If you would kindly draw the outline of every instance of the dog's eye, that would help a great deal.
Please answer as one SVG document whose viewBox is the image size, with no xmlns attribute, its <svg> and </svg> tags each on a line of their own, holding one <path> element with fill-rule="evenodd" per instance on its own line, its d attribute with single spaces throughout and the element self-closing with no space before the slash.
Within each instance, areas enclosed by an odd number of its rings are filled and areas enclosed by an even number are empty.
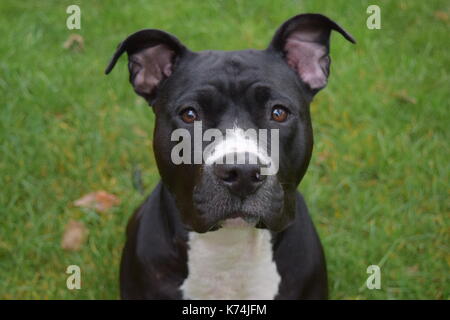
<svg viewBox="0 0 450 320">
<path fill-rule="evenodd" d="M 272 112 L 271 116 L 272 120 L 279 122 L 285 122 L 288 116 L 288 112 L 286 108 L 284 106 L 280 105 L 275 105 L 272 110 Z"/>
<path fill-rule="evenodd" d="M 194 109 L 189 107 L 189 108 L 184 109 L 180 114 L 180 115 L 182 119 L 185 123 L 192 123 L 198 119 L 198 117 L 197 113 Z"/>
</svg>

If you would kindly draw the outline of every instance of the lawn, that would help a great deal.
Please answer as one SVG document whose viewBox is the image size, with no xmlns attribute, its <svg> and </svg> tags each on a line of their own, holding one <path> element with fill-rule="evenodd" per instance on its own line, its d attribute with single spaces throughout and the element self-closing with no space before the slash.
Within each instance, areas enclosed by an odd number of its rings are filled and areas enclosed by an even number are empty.
<svg viewBox="0 0 450 320">
<path fill-rule="evenodd" d="M 110 76 L 102 74 L 117 44 L 129 34 L 141 28 L 160 28 L 173 33 L 192 50 L 214 49 L 229 50 L 266 47 L 277 27 L 286 19 L 298 13 L 320 12 L 334 19 L 355 37 L 358 45 L 351 45 L 336 33 L 331 40 L 332 71 L 328 87 L 318 94 L 311 107 L 315 137 L 315 149 L 308 172 L 299 187 L 306 200 L 326 251 L 332 299 L 450 299 L 449 204 L 449 67 L 448 40 L 450 8 L 447 1 L 350 1 L 346 0 L 312 1 L 237 0 L 181 1 L 23 1 L 1 0 L 0 5 L 0 98 L 0 299 L 118 299 L 118 268 L 127 219 L 145 197 L 136 186 L 139 175 L 147 195 L 159 180 L 152 149 L 153 112 L 130 88 L 124 57 Z M 104 213 L 74 206 L 73 201 L 95 190 L 104 190 L 117 196 L 121 204 Z M 89 231 L 88 239 L 78 252 L 61 249 L 61 237 L 69 220 L 82 221 Z M 66 289 L 66 267 L 75 264 L 82 269 L 82 290 Z M 81 30 L 67 30 L 66 7 L 77 3 L 81 9 Z M 368 4 L 378 4 L 381 9 L 381 30 L 369 30 L 366 26 Z M 370 290 L 365 286 L 368 265 L 379 265 L 381 269 L 381 290 Z M 62 44 L 73 34 L 82 35 L 85 49 L 65 49 Z"/>
</svg>

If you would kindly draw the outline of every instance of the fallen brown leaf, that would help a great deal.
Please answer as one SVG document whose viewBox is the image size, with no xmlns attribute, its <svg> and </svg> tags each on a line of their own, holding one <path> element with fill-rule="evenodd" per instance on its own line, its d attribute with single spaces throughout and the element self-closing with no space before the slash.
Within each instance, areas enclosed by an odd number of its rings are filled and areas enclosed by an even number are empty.
<svg viewBox="0 0 450 320">
<path fill-rule="evenodd" d="M 78 222 L 71 219 L 66 226 L 62 239 L 61 243 L 61 247 L 65 250 L 72 251 L 76 251 L 80 250 L 86 239 L 88 234 L 88 230 L 82 222 Z"/>
<path fill-rule="evenodd" d="M 407 273 L 411 275 L 417 274 L 419 270 L 419 266 L 418 265 L 415 265 L 407 267 Z"/>
<path fill-rule="evenodd" d="M 405 103 L 416 104 L 417 102 L 416 98 L 409 95 L 407 91 L 406 90 L 403 90 L 393 93 L 393 96 L 399 101 Z"/>
<path fill-rule="evenodd" d="M 71 49 L 75 51 L 82 51 L 84 48 L 84 40 L 82 36 L 78 34 L 71 34 L 65 42 L 64 41 L 63 47 L 66 49 Z"/>
<path fill-rule="evenodd" d="M 116 205 L 120 204 L 120 200 L 114 195 L 106 192 L 106 191 L 101 190 L 99 191 L 93 192 L 85 195 L 79 199 L 74 202 L 74 205 L 78 207 L 82 207 L 94 209 L 100 212 L 104 212 Z"/>
<path fill-rule="evenodd" d="M 435 14 L 434 15 L 437 19 L 445 22 L 449 20 L 449 17 L 447 13 L 442 11 L 437 11 L 433 13 Z"/>
</svg>

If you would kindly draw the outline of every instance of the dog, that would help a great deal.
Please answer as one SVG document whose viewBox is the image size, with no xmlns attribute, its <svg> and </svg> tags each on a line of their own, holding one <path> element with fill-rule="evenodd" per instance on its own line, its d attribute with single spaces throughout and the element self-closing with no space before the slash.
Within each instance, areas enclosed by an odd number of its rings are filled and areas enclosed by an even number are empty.
<svg viewBox="0 0 450 320">
<path fill-rule="evenodd" d="M 138 31 L 120 43 L 105 72 L 109 74 L 124 51 L 128 54 L 129 80 L 136 93 L 144 98 L 153 109 L 156 117 L 153 146 L 161 181 L 130 219 L 120 267 L 120 291 L 122 299 L 326 299 L 328 295 L 327 273 L 323 249 L 304 200 L 297 188 L 307 169 L 312 154 L 313 136 L 309 106 L 316 93 L 326 86 L 330 70 L 329 43 L 331 31 L 336 31 L 355 44 L 353 37 L 332 20 L 321 14 L 300 14 L 284 22 L 275 33 L 266 50 L 192 52 L 174 36 L 161 30 L 149 29 Z M 203 129 L 215 129 L 219 133 L 230 133 L 219 143 L 212 145 L 213 152 L 199 163 L 185 162 L 173 163 L 173 151 L 177 144 L 172 135 L 177 128 L 192 134 L 200 120 Z M 261 175 L 262 169 L 267 167 L 267 161 L 275 163 L 269 148 L 258 148 L 256 141 L 246 138 L 242 131 L 264 129 L 278 133 L 276 173 Z M 247 153 L 244 163 L 222 163 L 225 156 L 235 157 L 238 153 Z M 240 147 L 230 149 L 225 142 L 232 140 Z M 250 163 L 248 154 L 254 156 L 258 161 Z"/>
</svg>

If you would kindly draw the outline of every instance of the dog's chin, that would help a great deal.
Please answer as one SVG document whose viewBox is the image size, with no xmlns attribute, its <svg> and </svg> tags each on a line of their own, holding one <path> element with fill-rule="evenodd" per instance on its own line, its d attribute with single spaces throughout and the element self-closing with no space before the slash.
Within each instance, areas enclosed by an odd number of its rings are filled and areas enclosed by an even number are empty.
<svg viewBox="0 0 450 320">
<path fill-rule="evenodd" d="M 206 216 L 202 214 L 196 216 L 195 221 L 187 222 L 186 227 L 188 231 L 193 231 L 199 233 L 213 232 L 223 228 L 232 228 L 239 229 L 246 228 L 267 229 L 270 231 L 279 232 L 289 226 L 292 220 L 283 215 L 282 211 L 275 213 L 273 212 L 269 215 L 263 216 L 256 213 L 246 213 L 240 211 L 222 215 L 221 217 L 213 219 L 211 216 Z"/>
<path fill-rule="evenodd" d="M 260 222 L 260 218 L 254 216 L 250 216 L 242 214 L 237 213 L 232 215 L 228 218 L 219 222 L 218 225 L 222 228 L 252 228 L 256 227 L 259 223 Z"/>
<path fill-rule="evenodd" d="M 185 228 L 189 231 L 193 231 L 197 233 L 202 233 L 213 232 L 223 228 L 232 229 L 249 229 L 247 228 L 266 229 L 270 231 L 278 233 L 284 230 L 291 225 L 294 219 L 282 216 L 276 217 L 266 218 L 242 215 L 237 214 L 233 214 L 228 217 L 227 218 L 212 222 L 208 222 L 206 223 L 203 221 L 195 223 L 188 223 Z"/>
<path fill-rule="evenodd" d="M 184 214 L 185 217 L 190 217 L 191 221 L 187 221 L 194 231 L 201 233 L 217 230 L 226 226 L 237 225 L 237 221 L 242 226 L 264 229 L 273 229 L 280 230 L 280 223 L 284 223 L 286 211 L 284 204 L 284 192 L 280 185 L 276 180 L 272 180 L 267 183 L 255 193 L 244 199 L 237 197 L 231 193 L 221 184 L 214 183 L 213 179 L 195 186 L 191 203 L 185 203 L 187 210 Z M 229 220 L 231 224 L 227 224 Z"/>
<path fill-rule="evenodd" d="M 213 232 L 223 228 L 231 229 L 252 228 L 264 228 L 263 224 L 261 223 L 261 219 L 255 216 L 252 216 L 239 213 L 233 213 L 228 215 L 222 219 L 214 221 L 205 221 L 201 219 L 193 223 L 188 223 L 188 226 L 186 226 L 189 231 L 193 231 L 199 233 Z"/>
</svg>

